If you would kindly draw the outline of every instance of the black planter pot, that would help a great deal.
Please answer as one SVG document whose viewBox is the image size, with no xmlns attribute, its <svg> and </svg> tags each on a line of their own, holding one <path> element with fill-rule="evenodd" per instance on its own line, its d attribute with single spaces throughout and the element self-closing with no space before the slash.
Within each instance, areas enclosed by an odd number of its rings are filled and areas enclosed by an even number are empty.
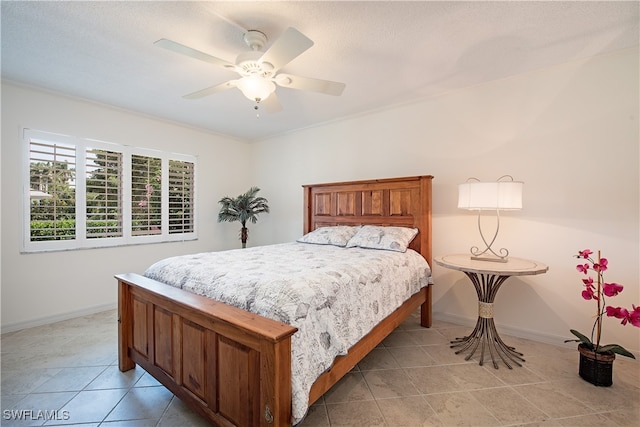
<svg viewBox="0 0 640 427">
<path fill-rule="evenodd" d="M 613 369 L 613 362 L 615 359 L 615 354 L 611 352 L 601 353 L 597 353 L 584 347 L 581 343 L 578 347 L 580 355 L 579 373 L 580 377 L 596 386 L 603 386 L 607 387 L 612 385 Z"/>
</svg>

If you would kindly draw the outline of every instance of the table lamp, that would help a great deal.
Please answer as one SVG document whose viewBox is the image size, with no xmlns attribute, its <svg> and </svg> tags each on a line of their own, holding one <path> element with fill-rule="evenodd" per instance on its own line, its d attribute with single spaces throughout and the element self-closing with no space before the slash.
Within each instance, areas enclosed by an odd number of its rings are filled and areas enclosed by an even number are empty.
<svg viewBox="0 0 640 427">
<path fill-rule="evenodd" d="M 516 181 L 509 175 L 504 175 L 494 182 L 482 182 L 475 178 L 470 178 L 464 183 L 459 185 L 458 208 L 478 211 L 478 227 L 482 240 L 486 247 L 482 250 L 475 246 L 471 247 L 471 259 L 484 261 L 507 262 L 509 253 L 507 249 L 503 248 L 499 249 L 500 255 L 491 248 L 498 235 L 500 224 L 500 210 L 517 210 L 522 208 L 522 194 L 523 182 Z M 494 234 L 489 243 L 483 232 L 481 224 L 481 211 L 496 211 L 496 225 Z"/>
</svg>

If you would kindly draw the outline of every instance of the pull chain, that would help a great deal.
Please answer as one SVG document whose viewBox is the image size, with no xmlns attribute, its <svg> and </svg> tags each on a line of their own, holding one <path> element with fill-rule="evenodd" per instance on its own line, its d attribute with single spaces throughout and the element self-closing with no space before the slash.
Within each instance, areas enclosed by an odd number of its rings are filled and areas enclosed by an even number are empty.
<svg viewBox="0 0 640 427">
<path fill-rule="evenodd" d="M 258 97 L 255 99 L 256 105 L 255 103 L 254 109 L 256 112 L 256 118 L 258 118 L 260 117 L 259 110 L 259 106 L 262 99 Z"/>
</svg>

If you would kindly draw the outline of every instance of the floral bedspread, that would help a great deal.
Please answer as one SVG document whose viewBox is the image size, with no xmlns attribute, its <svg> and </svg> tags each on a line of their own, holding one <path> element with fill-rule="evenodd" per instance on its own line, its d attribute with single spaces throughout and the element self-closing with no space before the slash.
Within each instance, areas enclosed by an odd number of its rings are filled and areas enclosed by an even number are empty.
<svg viewBox="0 0 640 427">
<path fill-rule="evenodd" d="M 417 252 L 409 250 L 405 253 L 371 249 L 349 248 L 293 242 L 245 249 L 204 253 L 168 258 L 154 264 L 145 272 L 145 276 L 185 290 L 209 297 L 260 315 L 297 327 L 298 331 L 292 336 L 292 370 L 293 424 L 298 422 L 307 414 L 309 389 L 320 374 L 329 368 L 337 355 L 342 355 L 381 321 L 421 288 L 427 285 L 431 272 L 428 264 Z"/>
</svg>

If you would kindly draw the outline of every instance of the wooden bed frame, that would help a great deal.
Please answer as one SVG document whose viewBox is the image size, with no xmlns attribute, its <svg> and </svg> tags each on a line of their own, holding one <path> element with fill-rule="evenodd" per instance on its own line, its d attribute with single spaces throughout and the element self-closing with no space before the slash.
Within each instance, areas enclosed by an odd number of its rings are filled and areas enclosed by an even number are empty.
<svg viewBox="0 0 640 427">
<path fill-rule="evenodd" d="M 138 364 L 195 411 L 218 426 L 285 426 L 291 424 L 291 338 L 297 328 L 262 317 L 202 296 L 190 293 L 135 274 L 116 275 L 118 282 L 118 335 L 119 369 L 126 372 Z M 320 226 L 368 224 L 417 227 L 420 231 L 410 246 L 432 265 L 431 240 L 431 176 L 412 177 L 312 185 L 304 185 L 304 234 Z M 339 356 L 332 367 L 315 382 L 310 392 L 309 405 L 314 402 L 349 371 L 417 308 L 421 306 L 421 325 L 431 327 L 431 287 L 425 287 L 379 324 L 344 356 Z"/>
</svg>

